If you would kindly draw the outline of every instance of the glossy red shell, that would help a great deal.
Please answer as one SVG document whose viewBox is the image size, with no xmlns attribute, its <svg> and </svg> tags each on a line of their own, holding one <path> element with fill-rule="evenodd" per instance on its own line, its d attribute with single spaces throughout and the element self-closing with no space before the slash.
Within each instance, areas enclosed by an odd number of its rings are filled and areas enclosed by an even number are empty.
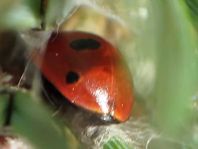
<svg viewBox="0 0 198 149">
<path fill-rule="evenodd" d="M 88 110 L 104 115 L 111 116 L 119 121 L 124 121 L 128 119 L 130 115 L 132 107 L 133 101 L 132 83 L 130 78 L 130 74 L 125 64 L 124 64 L 121 56 L 117 49 L 113 47 L 110 43 L 98 36 L 89 33 L 81 32 L 75 31 L 77 32 L 70 32 L 52 33 L 44 53 L 36 56 L 35 61 L 37 65 L 40 69 L 49 82 L 53 84 L 63 96 L 67 97 L 68 100 L 76 105 Z M 90 40 L 90 39 L 99 43 L 98 47 L 94 49 L 88 48 L 81 50 L 77 50 L 72 47 L 71 44 L 73 41 L 82 40 L 80 39 Z M 75 72 L 79 75 L 79 81 L 72 83 L 66 83 L 66 76 L 70 71 Z"/>
</svg>

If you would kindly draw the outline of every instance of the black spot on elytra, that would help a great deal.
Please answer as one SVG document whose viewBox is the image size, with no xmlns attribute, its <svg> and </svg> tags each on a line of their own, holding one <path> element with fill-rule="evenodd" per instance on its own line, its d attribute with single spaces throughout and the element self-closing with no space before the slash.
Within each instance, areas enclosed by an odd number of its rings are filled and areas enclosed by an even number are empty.
<svg viewBox="0 0 198 149">
<path fill-rule="evenodd" d="M 79 79 L 79 75 L 75 72 L 71 71 L 67 73 L 66 76 L 66 83 L 70 84 L 73 83 L 77 82 Z"/>
<path fill-rule="evenodd" d="M 94 39 L 88 38 L 86 39 L 79 39 L 75 40 L 70 43 L 70 47 L 77 51 L 86 50 L 95 50 L 99 48 L 101 46 L 99 42 Z"/>
</svg>

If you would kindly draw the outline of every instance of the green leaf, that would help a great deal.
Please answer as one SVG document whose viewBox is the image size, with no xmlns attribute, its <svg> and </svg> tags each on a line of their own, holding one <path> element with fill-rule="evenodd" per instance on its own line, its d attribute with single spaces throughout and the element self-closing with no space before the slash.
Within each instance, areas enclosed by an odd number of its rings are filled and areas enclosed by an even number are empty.
<svg viewBox="0 0 198 149">
<path fill-rule="evenodd" d="M 195 93 L 197 88 L 198 78 L 198 57 L 196 53 L 196 48 L 197 37 L 195 36 L 193 28 L 189 20 L 186 12 L 185 5 L 182 1 L 174 1 L 170 0 L 164 1 L 160 1 L 152 0 L 151 3 L 153 10 L 152 16 L 153 20 L 156 30 L 155 35 L 157 58 L 156 80 L 154 98 L 156 99 L 155 103 L 154 114 L 154 118 L 155 124 L 157 124 L 164 133 L 182 139 L 181 136 L 186 137 L 186 132 L 188 128 L 192 114 L 190 108 L 192 104 L 192 98 Z"/>
<path fill-rule="evenodd" d="M 23 90 L 16 89 L 6 88 L 6 92 L 1 93 L 0 96 L 0 117 L 1 115 L 0 121 L 1 125 L 4 123 L 5 119 L 6 110 L 8 106 L 8 100 L 11 92 L 13 96 L 14 95 L 12 99 L 13 103 L 13 107 L 11 117 L 11 133 L 15 133 L 25 138 L 34 146 L 39 149 L 53 149 L 55 148 L 64 149 L 68 148 L 67 141 L 65 138 L 65 131 L 63 126 L 58 120 L 54 121 L 51 116 L 51 112 L 43 105 L 41 104 L 36 96 L 34 96 L 28 92 Z"/>
<path fill-rule="evenodd" d="M 108 142 L 103 145 L 103 149 L 134 149 L 130 147 L 124 142 L 125 141 L 118 137 L 112 137 L 112 139 L 111 137 L 109 141 L 106 141 Z"/>
<path fill-rule="evenodd" d="M 52 149 L 56 148 L 65 149 L 66 147 L 66 141 L 63 134 L 63 130 L 59 128 L 57 124 L 53 121 L 50 115 L 50 112 L 42 105 L 37 101 L 38 99 L 30 94 L 31 93 L 20 91 L 15 92 L 14 107 L 12 122 L 12 126 L 15 131 L 16 132 L 21 135 L 28 139 L 29 141 L 39 149 Z"/>
<path fill-rule="evenodd" d="M 190 13 L 192 17 L 192 18 L 193 23 L 194 21 L 195 27 L 197 30 L 198 32 L 198 1 L 196 0 L 185 0 L 186 3 L 189 9 Z"/>
<path fill-rule="evenodd" d="M 29 0 L 1 0 L 0 3 L 0 30 L 7 29 L 13 29 L 11 30 L 18 29 L 25 29 L 36 28 L 40 27 L 40 15 L 39 17 L 40 11 L 40 0 L 33 0 L 35 1 Z"/>
</svg>

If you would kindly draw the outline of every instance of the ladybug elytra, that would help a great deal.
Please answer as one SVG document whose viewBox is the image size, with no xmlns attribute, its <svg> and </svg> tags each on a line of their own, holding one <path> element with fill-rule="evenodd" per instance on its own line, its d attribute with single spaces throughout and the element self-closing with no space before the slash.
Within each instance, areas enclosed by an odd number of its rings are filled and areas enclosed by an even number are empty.
<svg viewBox="0 0 198 149">
<path fill-rule="evenodd" d="M 102 115 L 110 116 L 121 122 L 126 121 L 129 117 L 131 112 L 133 101 L 133 95 L 131 81 L 129 72 L 125 65 L 121 56 L 117 49 L 113 47 L 110 43 L 98 36 L 93 34 L 77 31 L 68 32 L 52 33 L 52 34 L 48 42 L 44 53 L 37 54 L 34 61 L 39 68 L 45 78 L 68 100 L 72 103 L 87 110 L 98 113 Z"/>
</svg>

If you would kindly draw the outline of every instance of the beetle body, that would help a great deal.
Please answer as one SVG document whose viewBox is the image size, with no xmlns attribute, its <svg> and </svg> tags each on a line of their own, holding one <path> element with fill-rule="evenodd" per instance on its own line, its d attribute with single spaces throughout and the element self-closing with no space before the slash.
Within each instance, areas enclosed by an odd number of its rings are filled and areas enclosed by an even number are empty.
<svg viewBox="0 0 198 149">
<path fill-rule="evenodd" d="M 131 112 L 133 101 L 133 95 L 130 74 L 118 50 L 111 45 L 110 43 L 98 36 L 89 33 L 81 32 L 75 31 L 77 32 L 70 32 L 52 33 L 44 52 L 37 55 L 34 59 L 34 61 L 41 71 L 44 77 L 68 100 L 72 103 L 87 110 L 98 113 L 104 116 L 110 116 L 117 120 L 121 122 L 126 121 L 129 117 Z"/>
</svg>

